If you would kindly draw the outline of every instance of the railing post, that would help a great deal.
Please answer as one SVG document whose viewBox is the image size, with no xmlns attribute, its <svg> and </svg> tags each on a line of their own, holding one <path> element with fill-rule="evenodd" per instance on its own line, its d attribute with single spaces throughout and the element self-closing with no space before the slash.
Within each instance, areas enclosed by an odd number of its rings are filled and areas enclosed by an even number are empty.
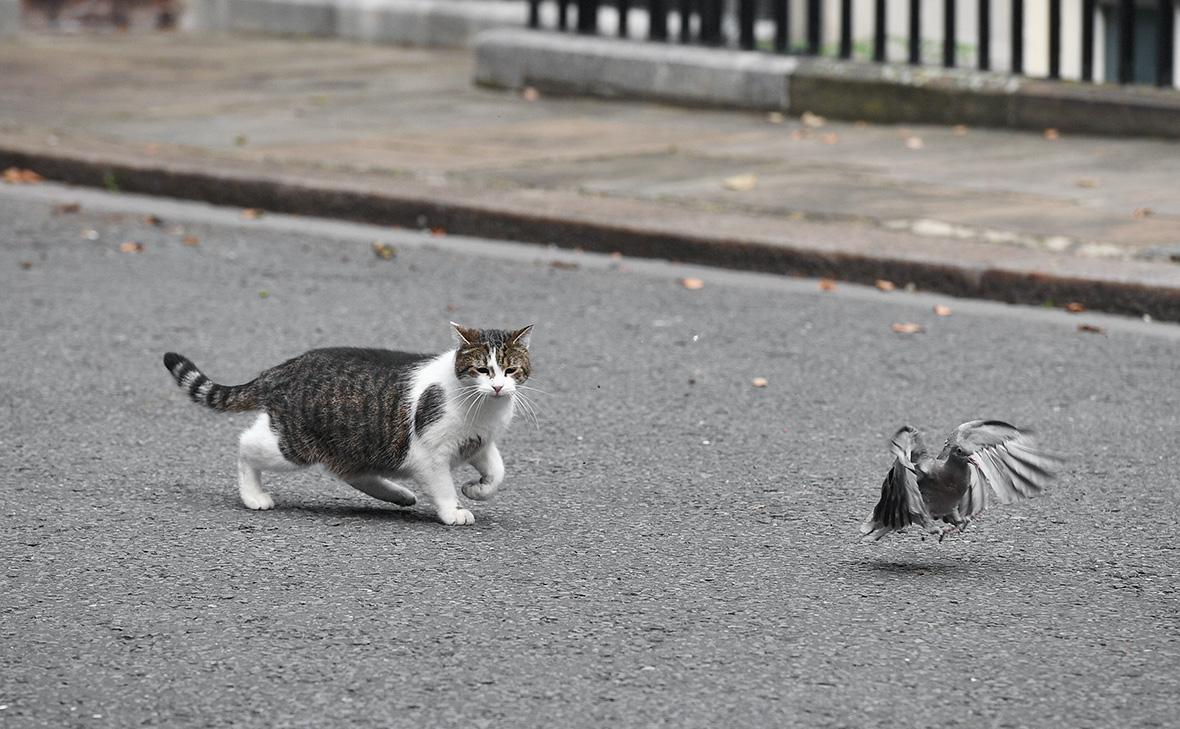
<svg viewBox="0 0 1180 729">
<path fill-rule="evenodd" d="M 790 23 L 790 0 L 772 0 L 773 3 L 775 27 L 775 50 L 780 53 L 786 53 L 789 49 Z"/>
<path fill-rule="evenodd" d="M 529 0 L 529 4 L 528 27 L 534 29 L 539 28 L 540 24 L 540 0 Z"/>
<path fill-rule="evenodd" d="M 875 0 L 874 37 L 873 60 L 879 63 L 883 63 L 886 58 L 886 0 Z"/>
<path fill-rule="evenodd" d="M 943 66 L 949 68 L 954 67 L 956 62 L 956 50 L 955 46 L 956 38 L 956 0 L 944 0 L 944 29 L 943 52 Z"/>
<path fill-rule="evenodd" d="M 1174 85 L 1173 73 L 1174 41 L 1174 13 L 1172 0 L 1158 0 L 1159 27 L 1158 32 L 1156 68 L 1156 85 L 1162 87 L 1170 87 Z"/>
<path fill-rule="evenodd" d="M 616 0 L 617 4 L 618 22 L 618 26 L 617 30 L 619 38 L 627 38 L 629 34 L 629 16 L 631 8 L 631 0 Z"/>
<path fill-rule="evenodd" d="M 1093 81 L 1094 30 L 1095 0 L 1083 0 L 1082 10 L 1081 77 L 1083 81 Z"/>
<path fill-rule="evenodd" d="M 754 31 L 757 0 L 738 0 L 739 41 L 739 45 L 742 49 L 751 50 L 755 48 L 755 35 Z"/>
<path fill-rule="evenodd" d="M 1010 36 L 1011 44 L 1011 73 L 1016 74 L 1023 74 L 1023 55 L 1024 5 L 1023 0 L 1012 0 Z"/>
<path fill-rule="evenodd" d="M 598 14 L 599 0 L 578 0 L 578 9 L 577 32 L 584 34 L 597 34 L 598 30 Z"/>
<path fill-rule="evenodd" d="M 722 0 L 700 0 L 700 41 L 706 45 L 721 45 L 721 20 Z"/>
<path fill-rule="evenodd" d="M 917 65 L 921 63 L 921 0 L 910 0 L 909 11 L 909 42 L 908 62 L 912 65 Z"/>
<path fill-rule="evenodd" d="M 1048 77 L 1052 79 L 1060 79 L 1061 17 L 1061 0 L 1049 0 L 1049 36 L 1048 51 L 1049 55 L 1048 64 L 1049 68 Z"/>
<path fill-rule="evenodd" d="M 852 0 L 841 0 L 841 7 L 839 57 L 842 59 L 850 59 L 852 50 Z"/>
<path fill-rule="evenodd" d="M 649 39 L 653 41 L 666 41 L 668 37 L 667 14 L 666 0 L 648 0 L 649 22 Z"/>
<path fill-rule="evenodd" d="M 1135 14 L 1135 0 L 1121 0 L 1118 13 L 1119 31 L 1117 76 L 1119 84 L 1127 84 L 1133 82 L 1134 38 Z"/>
<path fill-rule="evenodd" d="M 679 21 L 678 38 L 681 43 L 689 43 L 691 34 L 691 17 L 693 6 L 693 0 L 679 0 Z"/>
<path fill-rule="evenodd" d="M 978 7 L 978 70 L 990 70 L 990 40 L 991 28 L 990 0 L 979 0 Z"/>
<path fill-rule="evenodd" d="M 558 29 L 564 31 L 568 29 L 568 12 L 569 0 L 557 0 L 558 8 Z"/>
<path fill-rule="evenodd" d="M 821 50 L 822 36 L 822 4 L 821 0 L 808 0 L 807 11 L 807 53 L 811 55 L 819 55 Z"/>
</svg>

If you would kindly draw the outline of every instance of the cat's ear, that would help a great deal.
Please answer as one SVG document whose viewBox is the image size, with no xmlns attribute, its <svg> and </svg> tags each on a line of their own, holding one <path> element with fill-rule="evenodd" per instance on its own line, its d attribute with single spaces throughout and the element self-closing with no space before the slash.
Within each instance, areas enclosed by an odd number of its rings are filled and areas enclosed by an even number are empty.
<svg viewBox="0 0 1180 729">
<path fill-rule="evenodd" d="M 456 333 L 457 339 L 459 344 L 465 344 L 472 345 L 478 343 L 480 338 L 480 334 L 478 330 L 463 326 L 452 321 L 450 322 Z"/>
<path fill-rule="evenodd" d="M 526 348 L 529 346 L 529 342 L 533 325 L 531 324 L 508 334 L 508 343 L 518 345 Z"/>
</svg>

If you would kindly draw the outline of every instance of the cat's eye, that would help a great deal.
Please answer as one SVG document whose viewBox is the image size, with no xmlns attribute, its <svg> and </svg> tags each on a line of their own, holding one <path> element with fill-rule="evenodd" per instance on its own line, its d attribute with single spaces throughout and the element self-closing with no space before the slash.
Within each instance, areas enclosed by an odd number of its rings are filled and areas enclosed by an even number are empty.
<svg viewBox="0 0 1180 729">
<path fill-rule="evenodd" d="M 481 375 L 488 375 L 490 371 L 487 367 L 482 366 L 474 368 L 475 372 Z"/>
<path fill-rule="evenodd" d="M 512 366 L 505 369 L 505 375 L 512 375 L 516 374 L 519 370 L 519 368 L 515 366 Z"/>
</svg>

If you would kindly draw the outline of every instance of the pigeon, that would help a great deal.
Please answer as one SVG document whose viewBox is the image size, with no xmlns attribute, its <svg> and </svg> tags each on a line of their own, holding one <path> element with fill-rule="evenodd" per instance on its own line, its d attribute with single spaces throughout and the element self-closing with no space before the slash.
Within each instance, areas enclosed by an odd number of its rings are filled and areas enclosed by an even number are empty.
<svg viewBox="0 0 1180 729">
<path fill-rule="evenodd" d="M 891 447 L 895 459 L 882 484 L 880 500 L 860 528 L 863 539 L 876 541 L 890 533 L 916 524 L 926 533 L 938 535 L 940 543 L 949 533 L 964 531 L 972 519 L 993 502 L 1005 504 L 1040 494 L 1048 483 L 1055 479 L 1063 458 L 1038 447 L 1030 432 L 998 420 L 974 420 L 962 424 L 948 437 L 941 452 L 935 458 L 928 450 L 917 430 L 909 426 L 902 427 L 892 438 Z M 951 525 L 940 528 L 936 519 Z"/>
</svg>

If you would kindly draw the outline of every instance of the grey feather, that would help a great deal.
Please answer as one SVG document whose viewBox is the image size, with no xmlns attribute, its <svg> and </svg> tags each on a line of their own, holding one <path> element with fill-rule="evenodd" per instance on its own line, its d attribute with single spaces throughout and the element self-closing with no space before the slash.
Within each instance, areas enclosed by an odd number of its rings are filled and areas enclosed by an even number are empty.
<svg viewBox="0 0 1180 729">
<path fill-rule="evenodd" d="M 901 428 L 890 442 L 895 459 L 883 482 L 879 501 L 860 529 L 865 538 L 879 539 L 891 532 L 915 525 L 942 537 L 952 529 L 964 530 L 973 518 L 993 503 L 1005 504 L 1039 495 L 1055 477 L 1064 459 L 1039 447 L 1031 433 L 1001 421 L 975 420 L 960 425 L 947 439 L 944 447 L 936 458 L 929 455 L 917 430 L 908 426 Z M 934 527 L 935 519 L 953 525 L 950 529 Z"/>
</svg>

